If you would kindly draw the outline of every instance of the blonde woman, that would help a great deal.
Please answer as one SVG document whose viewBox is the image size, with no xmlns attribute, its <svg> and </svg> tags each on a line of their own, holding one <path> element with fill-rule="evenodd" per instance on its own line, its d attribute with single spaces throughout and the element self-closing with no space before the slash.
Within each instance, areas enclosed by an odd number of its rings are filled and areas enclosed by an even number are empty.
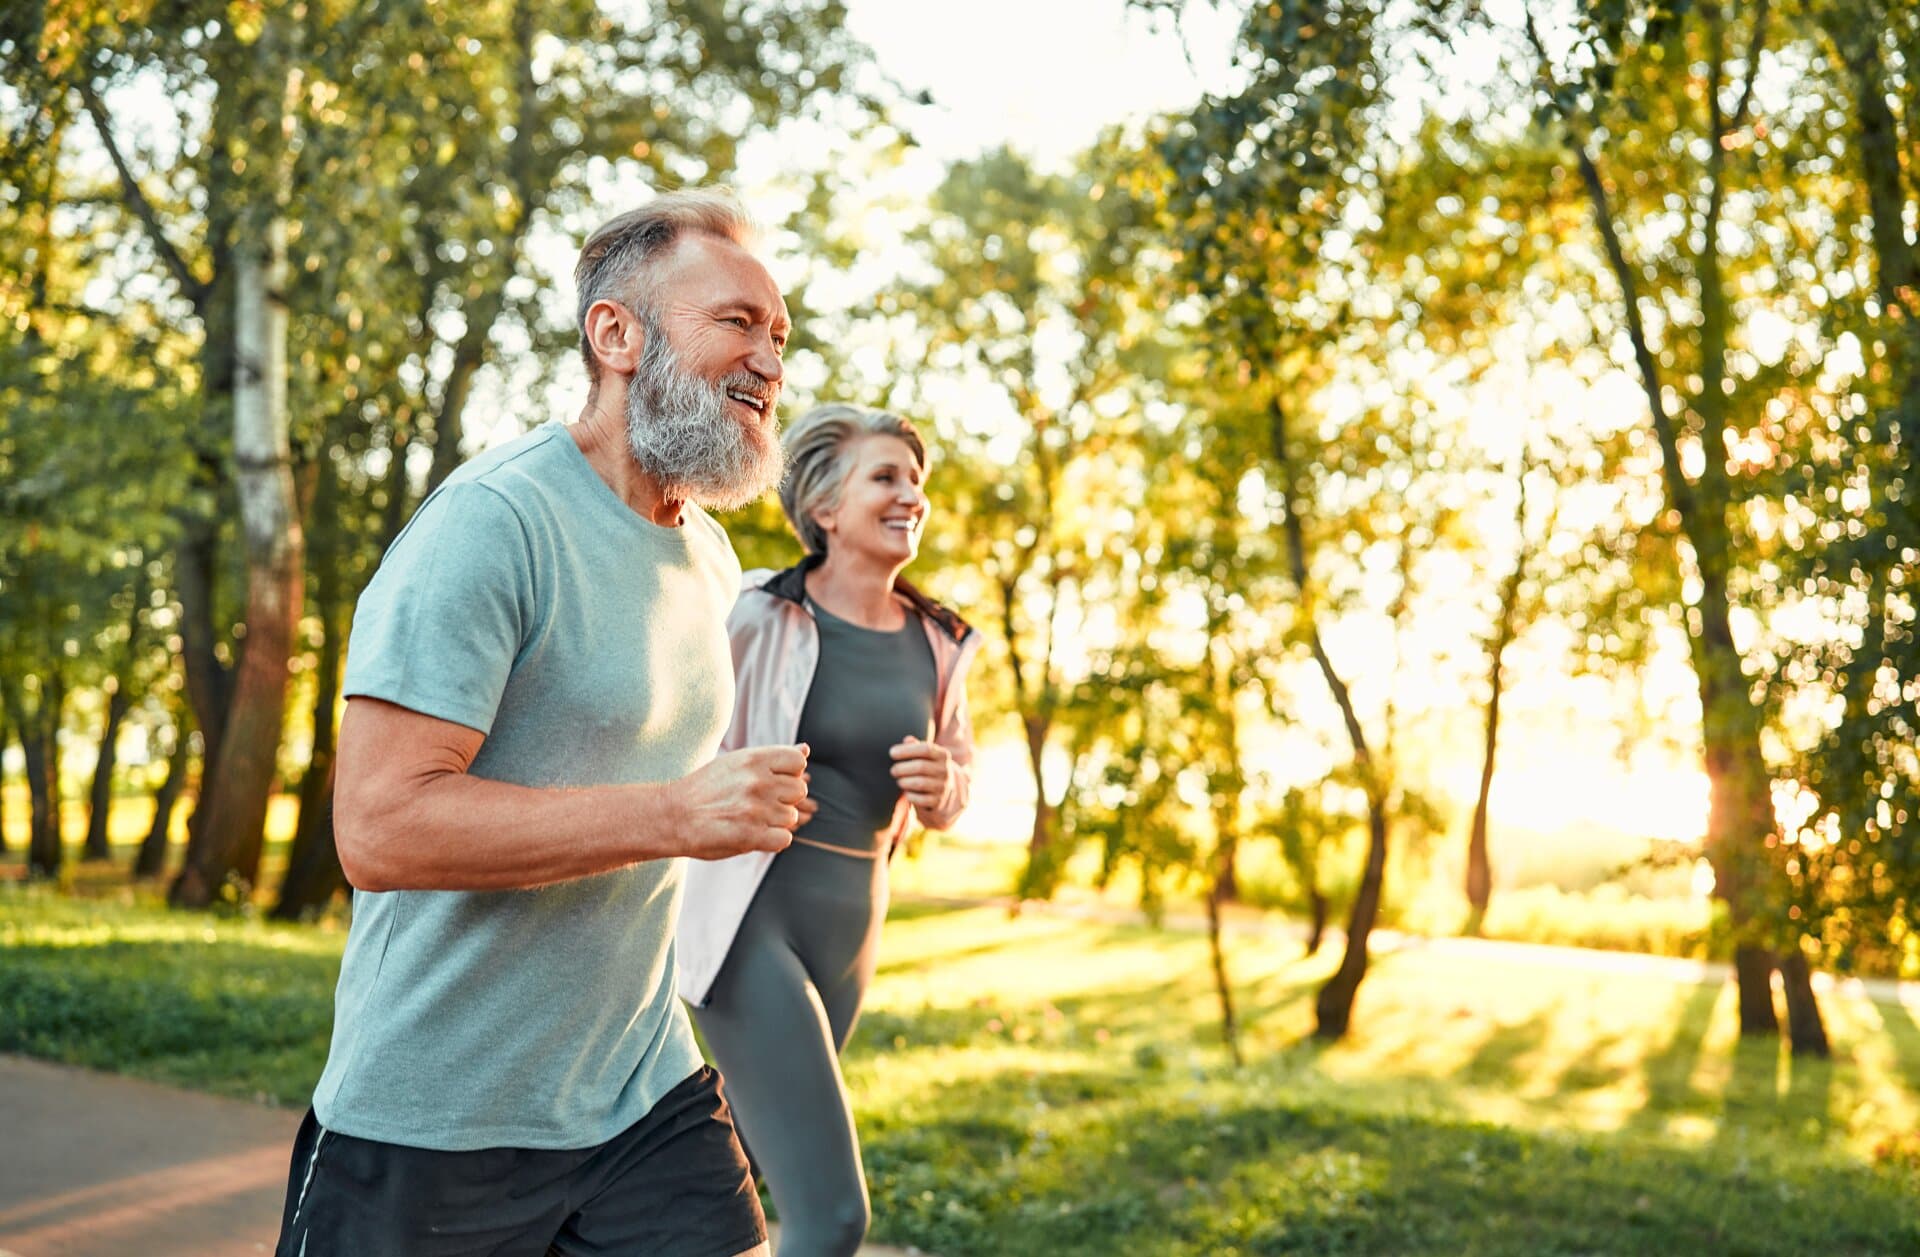
<svg viewBox="0 0 1920 1257">
<path fill-rule="evenodd" d="M 811 781 L 791 847 L 709 863 L 690 862 L 678 937 L 679 984 L 722 1075 L 738 1129 L 773 1198 L 781 1224 L 780 1257 L 836 1257 L 857 1252 L 871 1214 L 854 1123 L 838 1065 L 874 971 L 887 902 L 887 864 L 914 816 L 933 830 L 949 826 L 967 804 L 972 748 L 963 677 L 980 638 L 962 620 L 899 578 L 916 554 L 927 511 L 925 446 L 910 422 L 887 412 L 830 404 L 811 411 L 789 427 L 782 506 L 808 554 L 795 568 L 748 573 L 729 623 L 737 685 L 735 712 L 723 748 L 806 743 Z"/>
</svg>

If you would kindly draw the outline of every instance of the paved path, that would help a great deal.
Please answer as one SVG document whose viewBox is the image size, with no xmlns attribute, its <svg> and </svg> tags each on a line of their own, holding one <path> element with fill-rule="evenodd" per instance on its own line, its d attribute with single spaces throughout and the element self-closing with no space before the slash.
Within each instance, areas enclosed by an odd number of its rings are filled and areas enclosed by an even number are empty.
<svg viewBox="0 0 1920 1257">
<path fill-rule="evenodd" d="M 297 1113 L 192 1093 L 146 1082 L 0 1055 L 0 1247 L 20 1257 L 250 1257 L 271 1252 L 278 1226 Z"/>
<path fill-rule="evenodd" d="M 301 1114 L 105 1074 L 0 1054 L 0 1257 L 253 1257 L 271 1252 L 278 1227 L 290 1149 Z M 871 1245 L 860 1250 L 869 1257 L 910 1257 L 910 1251 Z"/>
</svg>

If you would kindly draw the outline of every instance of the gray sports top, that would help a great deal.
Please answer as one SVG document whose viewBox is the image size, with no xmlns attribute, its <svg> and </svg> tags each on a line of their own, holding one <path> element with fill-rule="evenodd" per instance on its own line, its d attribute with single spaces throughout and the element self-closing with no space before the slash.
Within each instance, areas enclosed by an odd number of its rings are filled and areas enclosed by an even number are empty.
<svg viewBox="0 0 1920 1257">
<path fill-rule="evenodd" d="M 795 837 L 867 854 L 876 853 L 891 828 L 901 792 L 891 773 L 890 748 L 910 734 L 930 741 L 934 724 L 937 672 L 925 628 L 918 616 L 909 612 L 901 629 L 890 631 L 868 629 L 837 618 L 809 599 L 807 603 L 820 632 L 818 663 L 799 723 L 798 738 L 809 745 L 810 796 L 818 802 L 818 811 Z"/>
</svg>

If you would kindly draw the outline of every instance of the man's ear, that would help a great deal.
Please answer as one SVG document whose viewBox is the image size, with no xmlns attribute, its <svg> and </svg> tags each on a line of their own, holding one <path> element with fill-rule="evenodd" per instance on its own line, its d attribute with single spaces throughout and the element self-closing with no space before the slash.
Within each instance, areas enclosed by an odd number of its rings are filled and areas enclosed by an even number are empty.
<svg viewBox="0 0 1920 1257">
<path fill-rule="evenodd" d="M 591 304 L 585 318 L 585 337 L 596 359 L 604 369 L 630 376 L 637 370 L 645 345 L 645 332 L 638 317 L 630 309 L 616 302 L 604 299 Z"/>
</svg>

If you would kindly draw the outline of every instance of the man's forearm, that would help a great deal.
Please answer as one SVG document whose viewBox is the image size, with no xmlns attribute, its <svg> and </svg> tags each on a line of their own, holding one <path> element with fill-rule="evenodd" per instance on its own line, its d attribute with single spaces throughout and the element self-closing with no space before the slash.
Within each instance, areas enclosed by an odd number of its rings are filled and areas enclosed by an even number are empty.
<svg viewBox="0 0 1920 1257">
<path fill-rule="evenodd" d="M 390 792 L 378 788 L 344 789 L 336 807 L 337 846 L 350 883 L 368 891 L 413 890 L 489 891 L 531 888 L 612 871 L 641 861 L 685 854 L 684 828 L 674 821 L 677 809 L 672 784 L 600 786 L 567 789 L 527 787 L 449 771 L 413 780 Z"/>
</svg>

